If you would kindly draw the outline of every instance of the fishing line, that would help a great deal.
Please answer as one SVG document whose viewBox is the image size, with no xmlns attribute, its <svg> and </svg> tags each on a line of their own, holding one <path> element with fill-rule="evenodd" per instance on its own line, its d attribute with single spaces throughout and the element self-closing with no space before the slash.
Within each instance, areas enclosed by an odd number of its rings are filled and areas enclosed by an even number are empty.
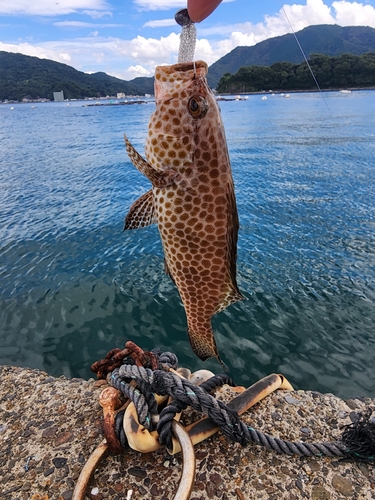
<svg viewBox="0 0 375 500">
<path fill-rule="evenodd" d="M 286 18 L 291 29 L 298 46 L 302 54 L 307 65 L 316 85 L 325 104 L 330 114 L 332 115 L 332 113 L 325 98 L 313 71 L 310 65 L 306 55 L 300 43 L 291 23 L 285 10 L 284 5 L 282 5 L 282 9 Z"/>
</svg>

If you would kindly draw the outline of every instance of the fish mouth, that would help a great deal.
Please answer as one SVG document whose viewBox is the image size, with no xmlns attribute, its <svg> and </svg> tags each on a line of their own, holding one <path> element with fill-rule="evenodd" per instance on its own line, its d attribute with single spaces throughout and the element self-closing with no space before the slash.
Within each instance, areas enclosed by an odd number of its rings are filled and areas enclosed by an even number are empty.
<svg viewBox="0 0 375 500">
<path fill-rule="evenodd" d="M 177 92 L 181 92 L 184 88 L 188 87 L 193 80 L 197 79 L 204 80 L 208 71 L 208 67 L 206 62 L 199 60 L 198 61 L 179 63 L 173 65 L 157 66 L 155 70 L 155 94 L 156 100 L 169 98 Z"/>
<path fill-rule="evenodd" d="M 198 60 L 198 61 L 179 63 L 173 65 L 167 66 L 162 66 L 157 68 L 163 68 L 166 75 L 167 74 L 172 74 L 176 72 L 183 72 L 194 71 L 203 70 L 201 69 L 208 71 L 208 67 L 207 63 L 201 60 Z"/>
</svg>

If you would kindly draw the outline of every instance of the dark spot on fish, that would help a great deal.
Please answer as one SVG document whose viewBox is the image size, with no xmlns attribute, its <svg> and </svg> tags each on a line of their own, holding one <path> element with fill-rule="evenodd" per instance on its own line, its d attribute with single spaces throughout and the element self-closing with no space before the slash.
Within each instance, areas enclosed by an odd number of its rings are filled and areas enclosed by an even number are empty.
<svg viewBox="0 0 375 500">
<path fill-rule="evenodd" d="M 200 174 L 198 177 L 198 178 L 201 182 L 208 183 L 209 180 L 207 175 L 203 174 Z"/>
</svg>

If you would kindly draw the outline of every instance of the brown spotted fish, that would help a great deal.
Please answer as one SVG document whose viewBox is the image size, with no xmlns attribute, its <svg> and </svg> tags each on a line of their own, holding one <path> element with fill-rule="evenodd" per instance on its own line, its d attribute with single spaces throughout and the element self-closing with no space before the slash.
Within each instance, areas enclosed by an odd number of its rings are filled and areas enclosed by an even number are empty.
<svg viewBox="0 0 375 500">
<path fill-rule="evenodd" d="M 224 129 L 217 102 L 206 81 L 207 64 L 201 60 L 194 63 L 181 63 L 170 66 L 156 67 L 155 80 L 156 109 L 150 119 L 145 150 L 147 161 L 138 154 L 125 137 L 128 154 L 135 167 L 150 180 L 153 188 L 133 203 L 125 220 L 125 229 L 135 229 L 157 222 L 163 245 L 166 270 L 178 288 L 187 316 L 189 340 L 194 351 L 203 361 L 212 356 L 220 360 L 211 324 L 212 316 L 236 301 L 243 299 L 236 282 L 237 237 L 239 225 L 233 182 Z"/>
</svg>

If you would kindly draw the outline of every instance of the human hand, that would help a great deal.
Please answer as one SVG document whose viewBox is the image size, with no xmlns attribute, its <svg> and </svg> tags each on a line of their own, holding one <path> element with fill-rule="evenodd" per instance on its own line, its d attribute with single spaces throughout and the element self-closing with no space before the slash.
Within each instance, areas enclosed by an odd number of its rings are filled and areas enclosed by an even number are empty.
<svg viewBox="0 0 375 500">
<path fill-rule="evenodd" d="M 187 0 L 187 7 L 190 19 L 194 22 L 200 22 L 205 19 L 215 10 L 222 0 Z"/>
</svg>

